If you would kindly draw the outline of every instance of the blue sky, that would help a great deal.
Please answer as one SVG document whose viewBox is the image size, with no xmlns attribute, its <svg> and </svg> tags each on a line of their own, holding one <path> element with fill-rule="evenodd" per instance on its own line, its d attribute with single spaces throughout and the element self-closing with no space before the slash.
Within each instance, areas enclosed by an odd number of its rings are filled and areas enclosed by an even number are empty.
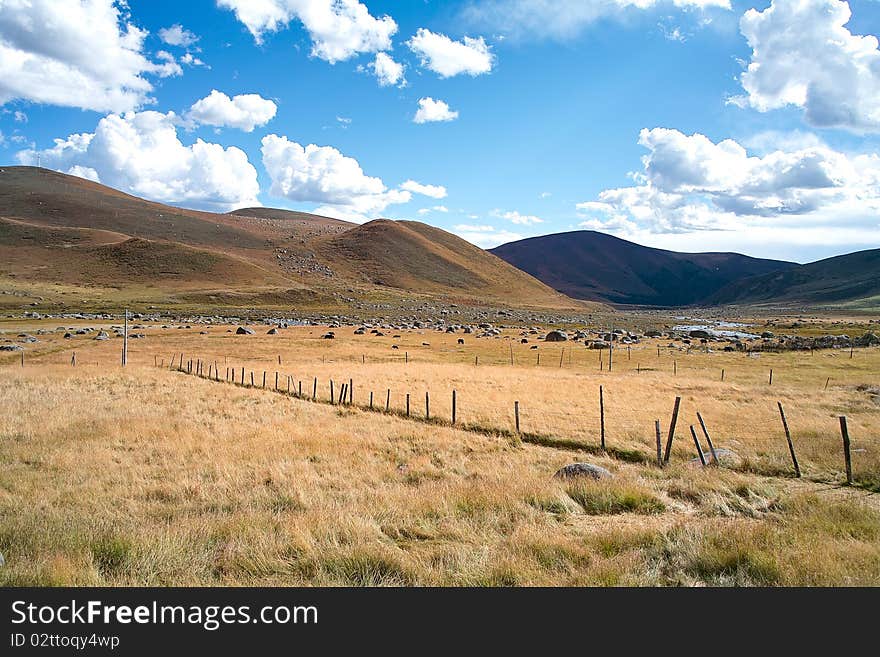
<svg viewBox="0 0 880 657">
<path fill-rule="evenodd" d="M 600 0 L 578 3 L 544 0 L 389 1 L 369 0 L 192 0 L 187 2 L 86 0 L 0 0 L 0 162 L 39 164 L 90 178 L 160 202 L 221 211 L 253 204 L 309 210 L 362 222 L 377 217 L 424 220 L 486 247 L 522 237 L 589 227 L 649 245 L 687 251 L 724 250 L 803 261 L 880 245 L 880 54 L 874 34 L 880 34 L 880 6 L 872 0 L 776 0 L 756 3 L 721 0 Z"/>
</svg>

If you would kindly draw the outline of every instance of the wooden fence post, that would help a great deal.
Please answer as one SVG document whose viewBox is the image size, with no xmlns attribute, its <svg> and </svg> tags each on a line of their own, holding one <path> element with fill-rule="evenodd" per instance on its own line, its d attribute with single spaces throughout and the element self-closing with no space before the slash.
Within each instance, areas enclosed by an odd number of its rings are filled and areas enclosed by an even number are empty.
<svg viewBox="0 0 880 657">
<path fill-rule="evenodd" d="M 520 432 L 520 421 L 519 402 L 515 400 L 514 404 L 515 418 L 515 423 L 516 433 L 519 434 Z"/>
<path fill-rule="evenodd" d="M 700 461 L 703 466 L 706 466 L 706 462 L 704 454 L 701 446 L 698 439 L 694 426 L 690 424 L 690 431 L 698 453 Z"/>
<path fill-rule="evenodd" d="M 604 398 L 604 394 L 603 387 L 601 384 L 599 388 L 600 410 L 600 439 L 601 449 L 605 450 L 605 419 Z"/>
<path fill-rule="evenodd" d="M 370 392 L 369 403 L 369 407 L 372 411 L 373 407 L 373 391 Z"/>
<path fill-rule="evenodd" d="M 390 411 L 390 389 L 387 389 L 386 396 L 386 400 L 385 411 L 386 413 Z"/>
<path fill-rule="evenodd" d="M 409 417 L 410 415 L 410 395 L 408 392 L 406 395 L 406 416 Z"/>
<path fill-rule="evenodd" d="M 841 433 L 843 441 L 843 445 L 845 462 L 847 485 L 852 485 L 853 481 L 850 445 L 850 440 L 847 425 L 847 420 L 845 416 L 840 416 L 839 419 Z"/>
<path fill-rule="evenodd" d="M 697 417 L 707 441 L 713 461 L 713 464 L 717 466 L 719 464 L 716 451 L 712 442 L 710 436 L 709 432 L 707 430 L 706 425 L 700 413 L 697 411 Z"/>
<path fill-rule="evenodd" d="M 663 467 L 662 450 L 661 427 L 659 418 L 655 422 L 656 453 L 658 466 L 662 468 Z"/>
<path fill-rule="evenodd" d="M 330 400 L 331 404 L 335 403 L 334 388 L 334 384 L 332 379 L 331 378 L 329 382 L 330 396 Z"/>
<path fill-rule="evenodd" d="M 801 477 L 801 473 L 795 452 L 791 435 L 782 404 L 778 401 L 777 403 L 780 414 L 786 437 L 796 475 L 799 479 Z"/>
<path fill-rule="evenodd" d="M 348 401 L 349 405 L 353 405 L 353 379 L 350 378 L 348 386 Z"/>
<path fill-rule="evenodd" d="M 429 392 L 427 391 L 426 390 L 425 397 L 426 419 L 430 419 L 430 411 Z"/>
<path fill-rule="evenodd" d="M 279 387 L 278 384 L 279 378 L 279 374 L 276 370 L 275 375 L 275 390 L 277 391 Z"/>
<path fill-rule="evenodd" d="M 773 369 L 771 368 L 769 372 L 769 380 L 768 385 L 772 385 L 773 379 Z"/>
<path fill-rule="evenodd" d="M 313 384 L 313 388 L 312 401 L 316 401 L 317 399 L 317 377 L 314 377 Z"/>
<path fill-rule="evenodd" d="M 457 395 L 455 389 L 452 392 L 452 424 L 455 425 L 457 416 Z"/>
<path fill-rule="evenodd" d="M 677 396 L 675 399 L 674 407 L 667 440 L 664 457 L 664 463 L 667 463 L 669 460 L 674 437 L 674 433 L 680 408 L 681 398 Z"/>
</svg>

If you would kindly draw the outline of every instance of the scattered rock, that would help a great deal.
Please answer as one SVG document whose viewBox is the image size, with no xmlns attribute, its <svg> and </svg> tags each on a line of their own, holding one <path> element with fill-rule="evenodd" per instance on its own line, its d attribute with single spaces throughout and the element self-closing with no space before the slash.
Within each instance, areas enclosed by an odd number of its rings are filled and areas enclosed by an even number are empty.
<svg viewBox="0 0 880 657">
<path fill-rule="evenodd" d="M 564 479 L 579 477 L 588 477 L 597 480 L 607 478 L 613 478 L 613 474 L 605 468 L 588 463 L 579 462 L 571 464 L 564 467 L 557 471 L 554 476 L 555 478 Z"/>
<path fill-rule="evenodd" d="M 101 331 L 95 336 L 94 340 L 108 340 L 109 336 L 107 332 L 105 331 Z"/>
<path fill-rule="evenodd" d="M 278 334 L 278 329 L 275 327 L 274 327 L 267 331 L 267 335 L 274 335 Z"/>
<path fill-rule="evenodd" d="M 550 342 L 564 342 L 568 340 L 568 336 L 565 332 L 557 330 L 553 330 L 548 333 L 545 337 L 545 341 Z"/>
<path fill-rule="evenodd" d="M 743 461 L 742 457 L 737 453 L 727 448 L 720 447 L 715 449 L 718 459 L 718 465 L 723 467 L 736 468 L 742 465 Z M 712 464 L 712 456 L 711 451 L 706 451 L 703 456 L 707 464 Z M 696 457 L 691 460 L 692 464 L 697 465 L 701 463 L 699 457 Z"/>
<path fill-rule="evenodd" d="M 252 329 L 247 327 L 239 326 L 235 332 L 238 335 L 252 335 L 256 332 Z"/>
</svg>

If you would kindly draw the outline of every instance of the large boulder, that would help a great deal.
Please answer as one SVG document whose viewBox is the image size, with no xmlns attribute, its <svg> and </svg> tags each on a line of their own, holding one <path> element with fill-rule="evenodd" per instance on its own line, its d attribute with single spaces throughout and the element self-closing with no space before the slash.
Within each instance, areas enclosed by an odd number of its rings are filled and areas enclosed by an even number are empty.
<svg viewBox="0 0 880 657">
<path fill-rule="evenodd" d="M 743 458 L 736 452 L 727 448 L 719 447 L 714 449 L 718 459 L 718 465 L 723 467 L 734 468 L 740 467 L 743 463 Z M 712 455 L 711 451 L 707 450 L 702 454 L 707 464 L 712 464 Z M 696 457 L 691 460 L 692 464 L 696 465 L 700 464 L 700 458 Z"/>
<path fill-rule="evenodd" d="M 583 477 L 587 477 L 596 480 L 608 478 L 613 478 L 613 474 L 603 467 L 588 463 L 580 462 L 568 465 L 562 468 L 555 473 L 554 477 L 560 479 L 567 479 Z"/>
<path fill-rule="evenodd" d="M 105 331 L 102 330 L 92 339 L 97 340 L 101 340 L 99 341 L 108 340 L 109 338 L 109 334 Z"/>
<path fill-rule="evenodd" d="M 703 339 L 707 339 L 713 336 L 709 331 L 702 329 L 691 330 L 688 334 L 690 338 Z"/>
<path fill-rule="evenodd" d="M 545 337 L 545 341 L 550 342 L 564 342 L 568 340 L 568 336 L 565 332 L 557 330 L 553 330 L 548 333 Z"/>
<path fill-rule="evenodd" d="M 252 335 L 256 332 L 252 329 L 247 327 L 239 326 L 234 333 L 237 335 Z"/>
<path fill-rule="evenodd" d="M 274 327 L 267 331 L 267 335 L 274 335 L 278 334 L 278 329 L 275 327 Z"/>
</svg>

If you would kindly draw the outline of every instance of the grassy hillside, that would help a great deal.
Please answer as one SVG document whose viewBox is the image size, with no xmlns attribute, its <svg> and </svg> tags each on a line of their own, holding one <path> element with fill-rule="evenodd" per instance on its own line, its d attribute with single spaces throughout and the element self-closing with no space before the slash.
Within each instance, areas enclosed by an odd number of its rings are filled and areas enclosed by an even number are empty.
<svg viewBox="0 0 880 657">
<path fill-rule="evenodd" d="M 319 250 L 326 258 L 335 260 L 339 268 L 352 278 L 372 285 L 454 296 L 472 295 L 498 300 L 515 299 L 526 305 L 547 305 L 565 307 L 577 307 L 576 303 L 485 251 L 452 234 L 418 222 L 376 220 L 344 232 L 321 242 Z"/>
<path fill-rule="evenodd" d="M 880 249 L 872 249 L 826 259 L 773 274 L 754 277 L 732 283 L 719 291 L 710 298 L 714 303 L 731 303 L 748 304 L 776 302 L 795 302 L 809 304 L 833 305 L 840 304 L 851 305 L 880 306 Z"/>
<path fill-rule="evenodd" d="M 792 268 L 792 263 L 759 259 L 732 253 L 681 253 L 646 247 L 595 231 L 575 231 L 520 240 L 497 247 L 491 252 L 554 288 L 572 297 L 623 304 L 674 306 L 698 303 L 730 282 L 745 277 Z"/>
<path fill-rule="evenodd" d="M 136 290 L 138 300 L 245 307 L 315 307 L 341 309 L 345 299 L 381 299 L 383 303 L 408 302 L 414 296 L 440 295 L 475 304 L 490 302 L 513 307 L 579 308 L 583 307 L 484 251 L 444 231 L 413 222 L 376 221 L 365 226 L 301 212 L 268 208 L 246 208 L 227 214 L 192 211 L 150 202 L 83 179 L 35 167 L 4 167 L 0 169 L 0 274 L 4 287 L 44 297 L 40 285 L 71 285 L 86 293 L 92 286 L 108 290 L 107 303 L 125 299 L 127 291 Z"/>
</svg>

